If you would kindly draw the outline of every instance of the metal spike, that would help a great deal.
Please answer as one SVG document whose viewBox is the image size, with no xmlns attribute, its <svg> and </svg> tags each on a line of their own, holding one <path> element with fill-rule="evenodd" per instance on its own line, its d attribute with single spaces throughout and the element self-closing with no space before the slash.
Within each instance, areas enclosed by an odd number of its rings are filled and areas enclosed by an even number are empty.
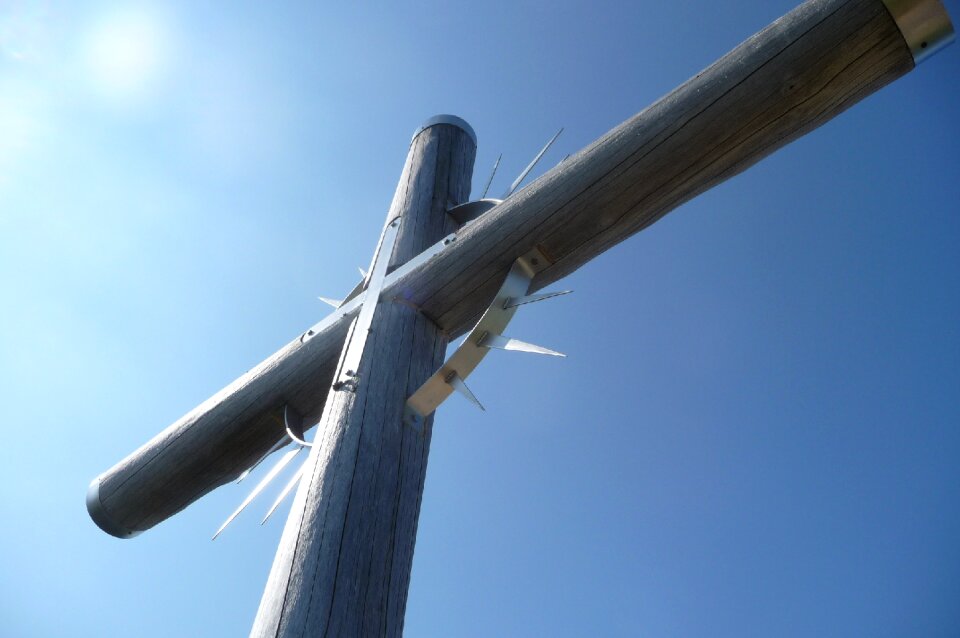
<svg viewBox="0 0 960 638">
<path fill-rule="evenodd" d="M 213 536 L 211 540 L 215 540 L 220 534 L 263 490 L 269 483 L 293 458 L 303 447 L 301 447 L 288 451 L 279 461 L 264 477 L 244 500 L 240 505 L 221 526 Z"/>
<path fill-rule="evenodd" d="M 505 199 L 511 195 L 530 172 L 536 165 L 550 147 L 563 131 L 565 129 L 561 128 L 549 141 L 511 185 L 501 199 Z"/>
<path fill-rule="evenodd" d="M 343 304 L 343 300 L 334 299 L 321 296 L 316 297 L 321 301 L 335 308 L 339 308 Z"/>
<path fill-rule="evenodd" d="M 563 291 L 557 291 L 527 295 L 521 297 L 509 298 L 504 302 L 504 309 L 507 309 L 548 299 L 572 293 L 572 290 L 565 290 Z"/>
<path fill-rule="evenodd" d="M 486 411 L 484 407 L 456 372 L 452 372 L 445 380 L 451 387 L 465 397 L 472 403 L 484 411 Z"/>
<path fill-rule="evenodd" d="M 367 277 L 367 271 L 361 267 L 358 266 L 357 268 L 361 276 L 365 281 Z"/>
<path fill-rule="evenodd" d="M 509 338 L 502 335 L 493 335 L 488 333 L 482 337 L 478 343 L 480 347 L 495 348 L 505 350 L 526 352 L 551 356 L 566 357 L 563 353 L 515 339 Z"/>
<path fill-rule="evenodd" d="M 502 158 L 502 154 L 500 154 L 497 159 L 493 167 L 493 169 L 489 177 L 482 194 L 479 199 L 485 198 L 490 186 L 497 171 L 499 165 Z"/>
<path fill-rule="evenodd" d="M 361 279 L 350 292 L 345 298 L 343 303 L 349 302 L 351 300 L 356 297 L 364 291 L 364 286 L 365 280 Z"/>
<path fill-rule="evenodd" d="M 235 482 L 237 484 L 241 483 L 246 477 L 268 457 L 275 452 L 290 444 L 292 442 L 287 438 L 283 438 L 273 446 L 252 465 L 241 473 L 241 474 Z"/>
<path fill-rule="evenodd" d="M 296 485 L 300 479 L 306 467 L 307 463 L 303 463 L 296 471 L 279 495 L 262 520 L 260 525 L 263 525 L 270 517 Z"/>
</svg>

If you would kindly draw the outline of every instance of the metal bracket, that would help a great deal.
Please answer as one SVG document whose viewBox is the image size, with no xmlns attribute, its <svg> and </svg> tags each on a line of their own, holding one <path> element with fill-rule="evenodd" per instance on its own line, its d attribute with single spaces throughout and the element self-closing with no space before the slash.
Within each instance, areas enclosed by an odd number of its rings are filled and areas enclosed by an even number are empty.
<svg viewBox="0 0 960 638">
<path fill-rule="evenodd" d="M 400 225 L 400 218 L 395 218 L 385 226 L 373 258 L 371 267 L 366 278 L 366 292 L 363 303 L 356 319 L 351 324 L 338 366 L 333 389 L 338 390 L 356 391 L 359 379 L 358 370 L 370 331 L 375 309 L 379 302 L 390 259 L 394 249 Z"/>
<path fill-rule="evenodd" d="M 546 267 L 547 261 L 539 250 L 535 248 L 515 261 L 511 267 L 504 282 L 479 321 L 447 361 L 407 399 L 404 420 L 420 431 L 419 424 L 456 390 L 482 409 L 482 405 L 463 382 L 480 363 L 492 347 L 503 347 L 507 343 L 511 343 L 508 349 L 554 355 L 561 355 L 554 351 L 515 340 L 500 341 L 502 334 L 520 305 L 556 296 L 563 293 L 543 293 L 538 299 L 528 298 L 529 287 L 536 273 Z"/>
<path fill-rule="evenodd" d="M 305 430 L 301 415 L 294 410 L 290 409 L 289 403 L 284 406 L 284 414 L 283 414 L 285 430 L 288 437 L 294 442 L 305 447 L 312 447 L 312 443 L 305 440 Z"/>
<path fill-rule="evenodd" d="M 380 300 L 389 262 L 393 252 L 400 224 L 400 217 L 389 220 L 382 231 L 369 272 L 364 274 L 365 295 L 359 312 L 352 322 L 340 356 L 332 389 L 356 392 L 360 378 L 357 372 L 370 331 L 375 310 Z M 286 403 L 283 409 L 283 418 L 286 436 L 298 446 L 287 451 L 221 526 L 213 536 L 215 540 L 223 531 L 268 485 L 293 459 L 302 449 L 312 447 L 312 443 L 305 441 L 302 417 Z M 302 477 L 305 465 L 301 465 L 282 491 L 261 522 L 262 525 L 273 513 Z M 240 481 L 268 456 L 288 444 L 286 437 L 276 444 L 248 470 L 241 475 Z M 302 343 L 306 341 L 316 333 L 312 328 L 300 338 Z"/>
<path fill-rule="evenodd" d="M 503 202 L 499 199 L 489 198 L 484 198 L 457 205 L 447 210 L 447 214 L 451 216 L 460 226 L 462 226 L 478 218 Z"/>
</svg>

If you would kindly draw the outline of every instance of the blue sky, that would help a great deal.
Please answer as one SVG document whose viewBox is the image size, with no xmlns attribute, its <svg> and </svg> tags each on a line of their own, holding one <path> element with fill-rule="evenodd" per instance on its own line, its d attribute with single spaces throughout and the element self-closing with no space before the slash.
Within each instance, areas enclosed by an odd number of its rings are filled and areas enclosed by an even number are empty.
<svg viewBox="0 0 960 638">
<path fill-rule="evenodd" d="M 316 3 L 184 3 L 16 2 L 0 4 L 0 395 L 8 423 L 0 457 L 0 634 L 7 636 L 237 636 L 249 631 L 286 511 L 259 527 L 267 496 L 212 544 L 208 538 L 252 486 L 227 486 L 131 542 L 106 536 L 89 521 L 82 501 L 89 480 L 329 312 L 315 297 L 344 295 L 369 259 L 414 129 L 434 113 L 454 113 L 470 121 L 480 138 L 474 191 L 481 189 L 496 156 L 505 154 L 493 192 L 501 191 L 560 125 L 567 128 L 543 163 L 550 166 L 649 104 L 795 5 L 784 0 L 683 3 L 396 3 L 386 7 Z M 409 636 L 954 636 L 960 628 L 960 199 L 960 47 L 954 45 L 820 129 L 676 211 L 566 279 L 576 293 L 518 314 L 510 335 L 565 351 L 565 361 L 494 352 L 471 379 L 488 412 L 451 399 L 437 415 L 405 627 Z M 960 2 L 945 3 L 956 20 Z"/>
</svg>

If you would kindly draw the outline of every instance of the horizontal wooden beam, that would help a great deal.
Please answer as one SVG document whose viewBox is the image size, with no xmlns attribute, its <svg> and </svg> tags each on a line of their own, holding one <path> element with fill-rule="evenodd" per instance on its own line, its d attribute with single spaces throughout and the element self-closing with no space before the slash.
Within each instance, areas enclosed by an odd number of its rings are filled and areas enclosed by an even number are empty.
<svg viewBox="0 0 960 638">
<path fill-rule="evenodd" d="M 513 262 L 524 254 L 536 260 L 538 272 L 531 289 L 536 290 L 567 275 L 693 197 L 739 173 L 782 146 L 825 123 L 860 100 L 914 68 L 918 53 L 948 40 L 953 30 L 939 0 L 811 0 L 773 23 L 665 97 L 612 130 L 458 232 L 431 257 L 392 273 L 383 297 L 413 305 L 453 337 L 469 329 L 495 293 Z M 93 482 L 87 503 L 95 520 L 107 531 L 124 537 L 151 527 L 242 472 L 283 435 L 282 410 L 287 403 L 311 423 L 318 419 L 349 318 L 361 301 L 358 297 L 315 327 L 307 340 L 296 339 L 195 409 Z M 938 34 L 923 47 L 920 32 Z M 917 21 L 918 14 L 936 18 Z"/>
</svg>

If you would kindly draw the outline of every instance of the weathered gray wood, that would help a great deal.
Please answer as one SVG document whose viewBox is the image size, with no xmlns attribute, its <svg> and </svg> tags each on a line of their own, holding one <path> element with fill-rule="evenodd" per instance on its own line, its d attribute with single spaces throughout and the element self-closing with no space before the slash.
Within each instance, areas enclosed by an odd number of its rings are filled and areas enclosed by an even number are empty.
<svg viewBox="0 0 960 638">
<path fill-rule="evenodd" d="M 421 434 L 403 423 L 405 400 L 442 362 L 448 338 L 440 328 L 409 304 L 386 299 L 377 306 L 359 368 L 359 380 L 355 391 L 331 390 L 304 474 L 283 533 L 251 636 L 399 636 L 401 632 L 416 529 L 433 421 L 428 419 Z M 476 147 L 467 132 L 449 125 L 436 125 L 415 137 L 387 220 L 400 216 L 402 224 L 390 264 L 399 265 L 452 230 L 446 208 L 467 199 Z"/>
<path fill-rule="evenodd" d="M 617 127 L 467 229 L 452 251 L 442 256 L 428 277 L 417 282 L 424 293 L 415 300 L 445 328 L 467 324 L 477 311 L 462 300 L 492 295 L 514 258 L 537 245 L 552 263 L 533 282 L 536 289 L 557 280 L 697 195 L 752 165 L 773 151 L 827 121 L 871 93 L 913 68 L 912 58 L 895 23 L 880 0 L 812 0 L 774 23 L 652 106 Z"/>
<path fill-rule="evenodd" d="M 811 0 L 760 32 L 664 98 L 617 127 L 461 231 L 446 251 L 388 287 L 385 295 L 407 299 L 453 337 L 469 329 L 494 294 L 514 259 L 538 247 L 547 262 L 532 286 L 536 290 L 564 276 L 694 196 L 749 167 L 763 157 L 823 123 L 912 68 L 914 62 L 898 28 L 880 0 Z M 235 477 L 282 435 L 278 414 L 284 402 L 294 406 L 309 423 L 318 420 L 325 396 L 316 390 L 330 377 L 350 318 L 344 315 L 303 345 L 297 339 L 177 422 L 104 475 L 99 494 L 103 513 L 120 528 L 143 530 L 172 515 L 207 492 Z"/>
</svg>

